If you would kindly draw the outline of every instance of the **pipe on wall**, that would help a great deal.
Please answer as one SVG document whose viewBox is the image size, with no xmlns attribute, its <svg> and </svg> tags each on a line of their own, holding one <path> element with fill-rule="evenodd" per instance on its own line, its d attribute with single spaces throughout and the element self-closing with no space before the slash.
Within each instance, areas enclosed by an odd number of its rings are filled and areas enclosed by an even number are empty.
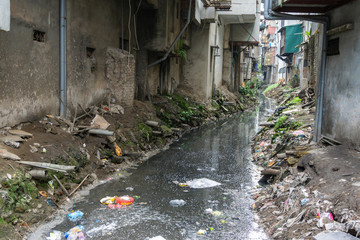
<svg viewBox="0 0 360 240">
<path fill-rule="evenodd" d="M 67 109 L 67 89 L 66 68 L 66 17 L 66 0 L 60 0 L 60 116 L 62 117 L 66 117 Z"/>
<path fill-rule="evenodd" d="M 172 50 L 179 39 L 183 34 L 189 25 L 191 20 L 191 16 L 192 0 L 189 0 L 189 8 L 188 12 L 187 21 L 185 25 L 178 35 L 177 36 L 164 56 L 160 59 L 148 65 L 147 68 L 149 68 L 158 64 L 166 60 L 168 56 Z"/>
<path fill-rule="evenodd" d="M 264 18 L 267 20 L 300 20 L 316 22 L 323 24 L 324 29 L 323 33 L 322 46 L 322 53 L 321 62 L 320 73 L 317 92 L 316 107 L 315 118 L 314 141 L 316 142 L 320 140 L 321 136 L 322 124 L 322 120 L 324 112 L 323 105 L 324 93 L 325 81 L 326 59 L 327 55 L 326 51 L 327 47 L 327 38 L 326 31 L 330 25 L 330 21 L 329 17 L 324 15 L 319 16 L 310 15 L 312 16 L 306 15 L 295 15 L 279 13 L 274 12 L 271 8 L 272 4 L 272 0 L 264 0 Z"/>
</svg>

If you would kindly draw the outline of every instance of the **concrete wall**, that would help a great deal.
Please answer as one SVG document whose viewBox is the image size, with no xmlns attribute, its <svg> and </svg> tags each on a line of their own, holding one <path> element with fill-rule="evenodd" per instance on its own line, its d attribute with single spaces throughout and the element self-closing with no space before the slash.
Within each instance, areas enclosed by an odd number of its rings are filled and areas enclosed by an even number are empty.
<svg viewBox="0 0 360 240">
<path fill-rule="evenodd" d="M 323 113 L 324 111 L 322 134 L 348 144 L 360 145 L 360 107 L 359 103 L 360 89 L 360 40 L 359 36 L 360 28 L 360 1 L 354 1 L 350 3 L 334 10 L 329 14 L 331 18 L 331 28 L 352 22 L 354 23 L 354 30 L 348 31 L 331 37 L 331 39 L 335 38 L 339 38 L 339 45 L 340 55 L 327 56 L 326 74 L 324 106 Z"/>
<path fill-rule="evenodd" d="M 0 31 L 0 121 L 0 127 L 11 125 L 25 121 L 36 119 L 45 114 L 58 114 L 59 94 L 59 1 L 23 0 L 13 0 L 11 3 L 11 31 L 7 32 Z M 45 37 L 44 42 L 33 41 L 34 30 L 38 30 L 45 33 Z"/>
<path fill-rule="evenodd" d="M 105 96 L 107 87 L 105 73 L 106 51 L 108 47 L 120 48 L 121 26 L 121 20 L 120 15 L 121 9 L 120 2 L 116 0 L 99 1 L 95 0 L 69 0 L 67 3 L 67 11 L 68 9 L 67 20 L 68 25 L 67 38 L 68 66 L 67 70 L 68 86 L 68 99 L 69 107 L 79 104 L 85 107 L 89 105 L 94 104 L 102 100 Z M 95 49 L 92 57 L 88 57 L 87 48 L 91 48 Z M 127 26 L 127 20 L 124 25 Z M 129 36 L 123 37 L 129 39 Z M 124 3 L 125 7 L 129 7 Z"/>
<path fill-rule="evenodd" d="M 210 58 L 209 35 L 209 25 L 199 27 L 192 24 L 192 47 L 187 51 L 188 56 L 187 60 L 184 66 L 184 81 L 181 83 L 190 90 L 192 94 L 196 96 L 197 100 L 207 100 L 211 95 L 211 84 L 209 87 L 210 77 L 209 71 L 210 63 Z"/>
<path fill-rule="evenodd" d="M 0 0 L 0 30 L 7 31 L 11 30 L 10 29 L 10 0 Z"/>
<path fill-rule="evenodd" d="M 215 77 L 214 81 L 215 87 L 220 87 L 218 86 L 222 85 L 223 64 L 224 52 L 224 36 L 225 26 L 220 23 L 216 23 L 215 45 L 219 47 L 219 48 L 216 53 L 217 54 L 215 57 Z"/>
<path fill-rule="evenodd" d="M 46 114 L 59 115 L 59 5 L 59 1 L 23 0 L 12 0 L 11 5 L 11 31 L 7 32 L 0 31 L 0 127 L 39 118 Z M 107 82 L 105 74 L 106 48 L 110 47 L 120 48 L 121 26 L 121 10 L 120 2 L 116 0 L 97 1 L 93 0 L 67 0 L 67 75 L 68 113 L 72 113 L 75 106 L 80 103 L 84 108 L 90 105 L 96 104 L 107 96 Z M 133 49 L 134 42 L 133 31 L 130 35 L 127 29 L 128 6 L 125 2 L 123 11 L 127 13 L 124 17 L 124 38 L 132 39 L 130 49 Z M 38 32 L 34 41 L 34 30 Z"/>
</svg>

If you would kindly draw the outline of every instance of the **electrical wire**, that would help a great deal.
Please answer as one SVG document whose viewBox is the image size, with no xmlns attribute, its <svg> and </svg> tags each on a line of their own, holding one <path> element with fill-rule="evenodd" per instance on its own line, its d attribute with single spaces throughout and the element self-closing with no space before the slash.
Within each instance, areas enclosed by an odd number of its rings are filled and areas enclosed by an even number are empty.
<svg viewBox="0 0 360 240">
<path fill-rule="evenodd" d="M 131 0 L 129 0 L 129 17 L 128 22 L 129 38 L 129 49 L 128 47 L 129 51 L 129 55 L 131 51 L 131 26 L 130 28 L 131 24 Z"/>
<path fill-rule="evenodd" d="M 134 19 L 134 29 L 135 39 L 137 47 L 137 50 L 141 50 L 140 49 L 138 41 L 137 33 L 136 24 L 137 26 L 136 21 L 136 16 L 140 8 L 142 1 L 143 0 L 140 0 L 140 1 L 136 10 L 133 17 Z"/>
</svg>

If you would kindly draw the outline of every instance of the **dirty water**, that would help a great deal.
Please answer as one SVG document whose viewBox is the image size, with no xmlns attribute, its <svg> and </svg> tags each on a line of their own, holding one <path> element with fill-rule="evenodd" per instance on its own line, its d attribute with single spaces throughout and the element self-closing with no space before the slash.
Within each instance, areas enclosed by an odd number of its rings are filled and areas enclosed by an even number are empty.
<svg viewBox="0 0 360 240">
<path fill-rule="evenodd" d="M 257 185 L 258 175 L 256 168 L 249 159 L 251 155 L 249 143 L 250 139 L 258 129 L 259 120 L 269 111 L 269 102 L 263 102 L 256 111 L 246 112 L 193 131 L 171 145 L 169 149 L 151 158 L 136 169 L 132 171 L 129 177 L 111 180 L 93 189 L 73 206 L 72 210 L 80 210 L 84 212 L 83 219 L 79 222 L 84 226 L 86 239 L 149 239 L 160 235 L 167 240 L 190 239 L 240 239 L 253 240 L 269 239 L 256 222 L 256 217 L 250 208 L 252 202 L 249 192 Z M 29 239 L 46 239 L 50 230 L 58 230 L 64 233 L 76 225 L 68 220 L 65 214 L 52 222 L 41 226 Z M 128 195 L 135 198 L 134 204 L 118 209 L 110 209 L 99 202 L 102 197 Z M 206 178 L 222 184 L 208 188 L 197 188 L 181 187 L 173 181 L 184 182 L 200 178 Z M 183 200 L 179 206 L 174 205 L 169 202 L 176 199 Z M 206 209 L 222 212 L 214 215 L 206 213 Z M 206 230 L 206 235 L 197 235 L 200 229 Z"/>
</svg>

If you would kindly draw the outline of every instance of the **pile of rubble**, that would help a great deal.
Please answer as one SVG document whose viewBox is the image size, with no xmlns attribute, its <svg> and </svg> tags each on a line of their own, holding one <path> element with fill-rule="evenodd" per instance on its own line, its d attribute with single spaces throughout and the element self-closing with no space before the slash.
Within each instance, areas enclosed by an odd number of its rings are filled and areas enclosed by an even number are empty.
<svg viewBox="0 0 360 240">
<path fill-rule="evenodd" d="M 269 236 L 274 239 L 355 239 L 360 231 L 360 221 L 358 209 L 340 208 L 339 204 L 341 188 L 333 192 L 327 191 L 326 185 L 331 184 L 327 177 L 319 172 L 326 168 L 318 167 L 322 156 L 315 156 L 319 149 L 324 149 L 325 145 L 317 145 L 312 142 L 312 138 L 314 115 L 314 95 L 312 89 L 307 89 L 299 93 L 293 92 L 287 97 L 281 99 L 280 105 L 269 118 L 266 122 L 260 124 L 262 128 L 253 139 L 252 148 L 254 161 L 261 166 L 261 178 L 258 188 L 252 192 L 255 203 L 251 206 L 260 216 L 260 222 L 268 232 Z M 325 139 L 331 147 L 341 143 Z M 346 176 L 346 169 L 344 174 L 339 174 L 338 182 L 348 182 L 340 177 Z M 355 182 L 354 185 L 357 178 L 353 177 L 351 181 Z M 329 163 L 335 159 L 329 158 Z M 333 171 L 340 170 L 333 167 Z"/>
</svg>

